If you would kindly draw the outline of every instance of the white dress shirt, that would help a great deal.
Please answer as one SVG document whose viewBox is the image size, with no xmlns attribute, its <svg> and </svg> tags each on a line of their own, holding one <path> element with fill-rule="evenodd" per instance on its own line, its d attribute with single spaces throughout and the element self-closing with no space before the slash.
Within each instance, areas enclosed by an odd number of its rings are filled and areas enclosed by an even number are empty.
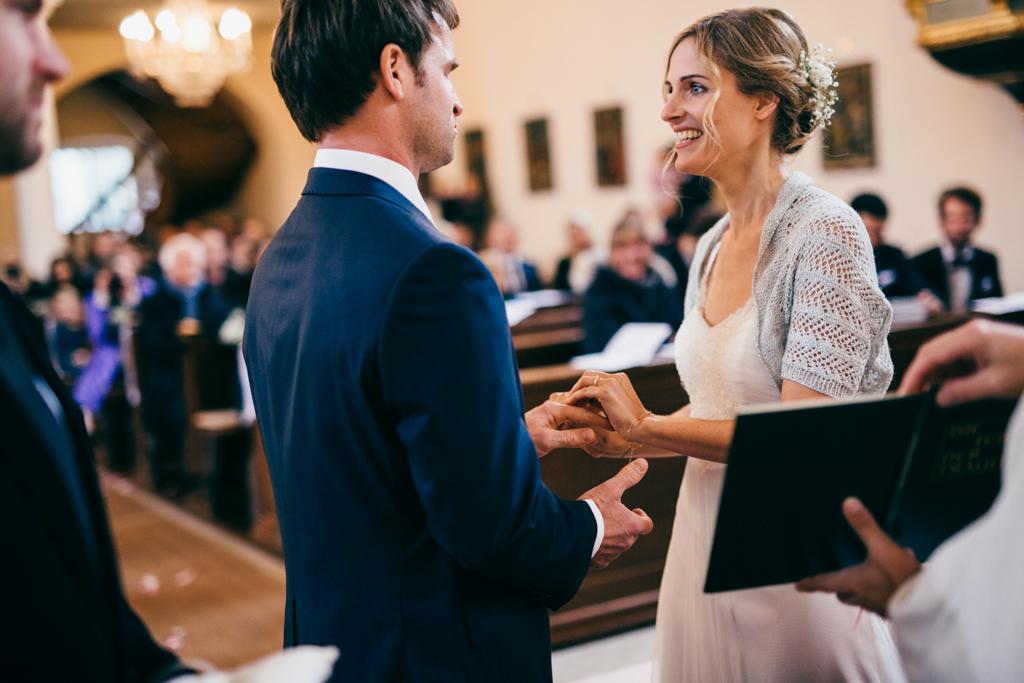
<svg viewBox="0 0 1024 683">
<path fill-rule="evenodd" d="M 409 169 L 394 161 L 375 155 L 351 150 L 335 149 L 319 149 L 315 155 L 314 168 L 328 168 L 356 172 L 374 177 L 388 184 L 407 199 L 433 223 L 433 219 L 425 201 L 420 193 L 416 178 Z M 597 533 L 591 556 L 595 556 L 603 541 L 605 528 L 602 515 L 594 502 L 589 499 L 585 499 L 594 514 L 597 525 Z"/>
<path fill-rule="evenodd" d="M 339 149 L 319 149 L 315 156 L 314 167 L 357 172 L 374 177 L 388 184 L 405 197 L 433 223 L 434 222 L 428 207 L 420 192 L 416 178 L 408 168 L 392 160 L 375 155 L 356 151 Z"/>
<path fill-rule="evenodd" d="M 973 287 L 973 274 L 971 268 L 966 265 L 958 265 L 954 263 L 957 257 L 957 250 L 951 243 L 947 242 L 939 247 L 946 267 L 950 307 L 951 312 L 963 312 L 968 310 Z M 966 260 L 972 260 L 974 253 L 974 249 L 968 245 L 962 250 L 963 256 Z"/>
</svg>

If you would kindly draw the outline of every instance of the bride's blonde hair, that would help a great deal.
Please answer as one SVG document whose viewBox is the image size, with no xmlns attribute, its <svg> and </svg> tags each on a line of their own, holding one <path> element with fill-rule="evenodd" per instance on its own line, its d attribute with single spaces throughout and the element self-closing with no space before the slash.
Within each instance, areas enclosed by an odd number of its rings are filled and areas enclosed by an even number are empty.
<svg viewBox="0 0 1024 683">
<path fill-rule="evenodd" d="M 801 52 L 808 52 L 807 41 L 801 29 L 791 15 L 784 10 L 760 6 L 754 6 L 718 12 L 700 19 L 677 35 L 669 52 L 669 59 L 681 42 L 689 38 L 695 39 L 696 53 L 718 87 L 704 115 L 704 128 L 710 138 L 720 144 L 713 122 L 713 111 L 720 95 L 721 69 L 735 74 L 738 91 L 749 96 L 762 93 L 774 94 L 779 99 L 771 142 L 773 149 L 783 155 L 795 154 L 804 146 L 818 125 L 813 89 L 801 68 Z"/>
</svg>

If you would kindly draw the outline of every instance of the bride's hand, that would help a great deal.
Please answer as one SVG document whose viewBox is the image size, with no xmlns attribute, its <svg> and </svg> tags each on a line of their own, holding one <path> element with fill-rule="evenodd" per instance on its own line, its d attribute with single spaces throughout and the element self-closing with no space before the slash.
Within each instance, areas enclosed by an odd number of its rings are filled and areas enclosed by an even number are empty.
<svg viewBox="0 0 1024 683">
<path fill-rule="evenodd" d="M 630 433 L 630 427 L 648 412 L 638 397 L 628 377 L 623 373 L 611 374 L 595 371 L 586 371 L 564 400 L 565 403 L 572 405 L 582 405 L 592 401 L 598 402 L 612 425 L 621 437 L 626 438 Z"/>
<path fill-rule="evenodd" d="M 595 436 L 595 440 L 581 448 L 590 456 L 596 458 L 624 458 L 630 451 L 629 444 L 613 429 L 606 429 L 592 426 Z M 606 420 L 607 418 L 598 400 L 584 399 L 575 405 Z M 571 392 L 557 392 L 550 395 L 548 401 L 565 404 Z"/>
</svg>

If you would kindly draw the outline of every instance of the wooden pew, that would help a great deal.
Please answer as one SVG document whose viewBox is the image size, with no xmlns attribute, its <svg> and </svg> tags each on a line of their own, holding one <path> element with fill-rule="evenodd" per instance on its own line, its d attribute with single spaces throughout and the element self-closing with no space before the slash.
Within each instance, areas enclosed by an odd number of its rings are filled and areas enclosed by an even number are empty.
<svg viewBox="0 0 1024 683">
<path fill-rule="evenodd" d="M 511 329 L 515 351 L 520 368 L 528 368 L 566 363 L 571 358 L 582 353 L 582 344 L 584 336 L 582 325 L 582 308 L 577 301 L 563 306 L 541 309 Z"/>
</svg>

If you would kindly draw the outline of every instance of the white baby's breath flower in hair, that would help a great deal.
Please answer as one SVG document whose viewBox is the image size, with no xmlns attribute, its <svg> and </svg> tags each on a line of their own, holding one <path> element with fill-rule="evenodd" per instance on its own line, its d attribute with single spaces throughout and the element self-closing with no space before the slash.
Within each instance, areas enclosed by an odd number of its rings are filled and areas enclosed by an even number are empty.
<svg viewBox="0 0 1024 683">
<path fill-rule="evenodd" d="M 829 49 L 823 54 L 824 46 L 820 44 L 809 53 L 801 52 L 799 67 L 808 84 L 812 89 L 812 98 L 815 103 L 815 109 L 812 116 L 812 125 L 827 125 L 834 114 L 833 106 L 838 100 L 836 89 L 839 83 L 835 80 L 834 71 L 837 65 L 835 61 L 827 61 L 826 54 L 830 55 L 833 51 Z"/>
</svg>

